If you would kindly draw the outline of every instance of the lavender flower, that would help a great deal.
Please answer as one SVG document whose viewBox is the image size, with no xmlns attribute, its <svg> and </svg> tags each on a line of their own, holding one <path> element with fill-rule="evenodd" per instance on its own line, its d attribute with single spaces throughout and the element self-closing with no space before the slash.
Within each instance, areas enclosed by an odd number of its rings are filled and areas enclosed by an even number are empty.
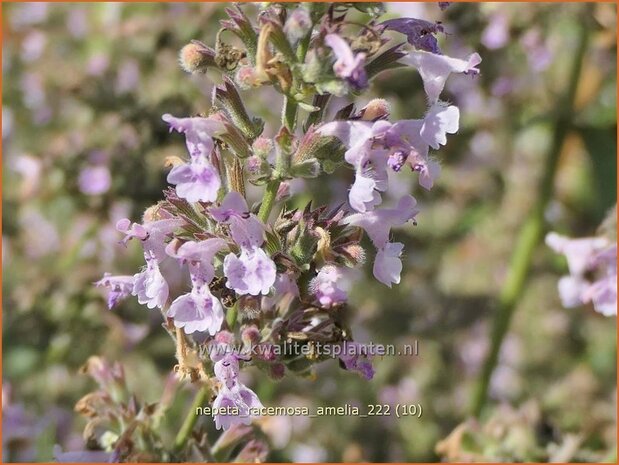
<svg viewBox="0 0 619 465">
<path fill-rule="evenodd" d="M 610 244 L 606 238 L 599 237 L 576 239 L 570 239 L 555 233 L 549 233 L 546 237 L 546 244 L 555 251 L 565 255 L 568 263 L 570 274 L 561 278 L 558 284 L 559 294 L 564 307 L 570 308 L 591 302 L 594 306 L 595 310 L 606 316 L 617 315 L 617 244 Z M 593 280 L 588 276 L 594 276 Z"/>
<path fill-rule="evenodd" d="M 322 307 L 328 308 L 342 304 L 347 301 L 347 292 L 337 286 L 341 280 L 343 275 L 341 270 L 337 267 L 332 265 L 327 265 L 322 267 L 315 278 L 310 282 L 310 289 L 312 293 L 316 298 Z"/>
<path fill-rule="evenodd" d="M 161 119 L 170 124 L 170 128 L 185 134 L 187 147 L 191 157 L 190 163 L 176 166 L 170 171 L 167 178 L 168 182 L 177 186 L 176 191 L 178 196 L 192 202 L 202 201 L 207 202 L 215 201 L 221 185 L 221 181 L 218 170 L 214 165 L 211 158 L 214 147 L 213 136 L 225 132 L 225 128 L 222 122 L 213 119 L 196 117 L 192 118 L 177 118 L 165 113 Z"/>
<path fill-rule="evenodd" d="M 183 328 L 186 334 L 191 334 L 195 332 L 207 332 L 212 335 L 216 334 L 220 329 L 224 319 L 223 307 L 217 298 L 212 295 L 209 289 L 208 282 L 200 274 L 197 268 L 192 274 L 192 289 L 190 293 L 182 295 L 173 301 L 166 315 L 174 320 L 174 325 L 179 328 Z"/>
<path fill-rule="evenodd" d="M 227 245 L 222 238 L 211 238 L 200 242 L 190 241 L 184 243 L 175 251 L 173 250 L 172 243 L 166 248 L 166 252 L 171 256 L 178 259 L 183 263 L 188 263 L 192 268 L 198 271 L 203 280 L 210 282 L 215 276 L 215 271 L 213 263 L 214 258 L 217 253 Z"/>
<path fill-rule="evenodd" d="M 105 273 L 102 279 L 94 283 L 98 287 L 103 287 L 108 289 L 108 308 L 111 309 L 117 305 L 122 300 L 128 297 L 132 292 L 134 284 L 134 276 L 113 276 L 109 273 Z"/>
<path fill-rule="evenodd" d="M 134 275 L 134 282 L 132 294 L 136 295 L 140 304 L 145 304 L 151 309 L 156 307 L 163 308 L 168 298 L 169 292 L 169 287 L 160 270 L 158 261 L 152 252 L 145 252 L 146 266 L 141 272 Z"/>
<path fill-rule="evenodd" d="M 264 241 L 264 226 L 257 217 L 249 212 L 245 199 L 238 192 L 230 192 L 226 196 L 219 207 L 211 207 L 210 212 L 211 216 L 218 221 L 229 224 L 231 235 L 236 244 L 242 248 L 239 257 L 231 253 L 224 258 L 224 273 L 228 280 L 226 286 L 241 295 L 249 294 L 251 295 L 268 294 L 276 279 L 276 267 L 272 260 L 260 247 Z"/>
<path fill-rule="evenodd" d="M 215 364 L 214 369 L 215 375 L 221 383 L 220 390 L 213 404 L 213 410 L 216 412 L 214 416 L 216 429 L 222 429 L 227 430 L 234 425 L 242 424 L 247 425 L 251 422 L 253 410 L 262 408 L 263 406 L 255 393 L 250 389 L 245 386 L 238 380 L 239 368 L 239 356 L 233 353 L 227 353 L 220 358 Z"/>
<path fill-rule="evenodd" d="M 416 207 L 416 201 L 413 196 L 408 195 L 401 198 L 395 208 L 386 208 L 375 210 L 370 212 L 353 214 L 343 219 L 343 223 L 360 227 L 364 229 L 376 247 L 381 248 L 387 244 L 389 238 L 389 234 L 392 227 L 402 225 L 416 216 L 419 211 Z"/>
<path fill-rule="evenodd" d="M 453 58 L 422 51 L 412 51 L 407 56 L 402 58 L 400 61 L 406 64 L 416 67 L 421 75 L 429 102 L 432 104 L 436 103 L 448 77 L 452 73 L 479 74 L 479 69 L 475 67 L 481 63 L 481 58 L 478 53 L 473 53 L 466 59 Z"/>
<path fill-rule="evenodd" d="M 373 377 L 375 372 L 366 350 L 361 344 L 349 341 L 345 341 L 343 345 L 342 355 L 339 357 L 342 363 L 344 369 L 357 372 L 367 380 L 371 380 Z"/>
<path fill-rule="evenodd" d="M 108 191 L 111 185 L 111 176 L 108 168 L 104 166 L 93 166 L 84 168 L 80 173 L 78 180 L 78 185 L 81 192 L 87 195 L 99 195 Z"/>
<path fill-rule="evenodd" d="M 332 33 L 325 36 L 325 42 L 333 51 L 336 57 L 333 67 L 336 76 L 346 80 L 353 88 L 358 90 L 367 87 L 368 83 L 367 75 L 364 67 L 366 54 L 362 53 L 354 54 L 348 43 L 337 34 Z"/>
<path fill-rule="evenodd" d="M 444 33 L 444 28 L 440 23 L 436 23 L 414 18 L 397 18 L 382 22 L 381 24 L 385 29 L 399 32 L 407 36 L 408 43 L 417 49 L 422 50 L 436 54 L 441 54 L 435 34 L 439 33 Z"/>
<path fill-rule="evenodd" d="M 224 273 L 228 280 L 226 286 L 241 295 L 251 294 L 250 295 L 268 294 L 275 281 L 276 275 L 276 268 L 274 263 L 261 248 L 254 247 L 250 249 L 242 248 L 241 253 L 238 257 L 232 253 L 226 256 L 224 260 Z"/>
<path fill-rule="evenodd" d="M 402 269 L 402 263 L 400 257 L 402 253 L 404 245 L 398 242 L 393 243 L 386 243 L 383 247 L 378 250 L 373 267 L 373 274 L 377 280 L 389 287 L 393 284 L 399 284 L 400 280 L 400 276 Z"/>
<path fill-rule="evenodd" d="M 170 130 L 174 130 L 185 135 L 187 148 L 191 157 L 200 156 L 210 156 L 214 147 L 213 136 L 220 135 L 226 131 L 225 126 L 222 122 L 211 118 L 196 117 L 178 118 L 168 114 L 164 114 L 161 119 L 170 125 Z"/>
</svg>

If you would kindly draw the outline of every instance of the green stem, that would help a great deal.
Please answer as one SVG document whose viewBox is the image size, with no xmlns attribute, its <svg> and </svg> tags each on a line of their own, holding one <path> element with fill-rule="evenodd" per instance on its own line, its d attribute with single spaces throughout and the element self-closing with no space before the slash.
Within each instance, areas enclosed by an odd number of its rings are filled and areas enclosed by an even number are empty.
<svg viewBox="0 0 619 465">
<path fill-rule="evenodd" d="M 258 218 L 264 223 L 267 221 L 273 207 L 276 196 L 279 186 L 281 182 L 279 179 L 271 180 L 267 185 L 258 214 Z"/>
<path fill-rule="evenodd" d="M 288 96 L 285 96 L 284 99 L 285 99 L 284 104 L 282 115 L 282 124 L 292 133 L 294 132 L 296 124 L 297 112 L 298 104 Z"/>
<path fill-rule="evenodd" d="M 234 332 L 234 327 L 236 323 L 238 315 L 238 300 L 234 305 L 227 310 L 226 317 L 226 321 L 230 330 Z"/>
<path fill-rule="evenodd" d="M 174 448 L 177 451 L 181 451 L 185 446 L 192 432 L 198 417 L 196 413 L 197 408 L 201 407 L 207 400 L 211 391 L 209 385 L 203 385 L 196 395 L 189 411 L 186 416 L 180 429 L 175 439 Z"/>
<path fill-rule="evenodd" d="M 526 284 L 535 250 L 542 237 L 544 230 L 544 213 L 552 196 L 555 175 L 562 146 L 572 124 L 575 97 L 583 60 L 587 47 L 587 34 L 588 28 L 585 20 L 581 24 L 578 47 L 571 72 L 568 86 L 563 97 L 558 103 L 553 138 L 547 154 L 543 175 L 540 182 L 538 197 L 518 236 L 512 255 L 506 279 L 498 299 L 498 307 L 491 333 L 490 347 L 484 363 L 478 383 L 475 388 L 472 404 L 472 412 L 476 417 L 481 414 L 485 404 L 492 374 L 496 366 L 502 343 L 507 332 L 516 306 Z"/>
<path fill-rule="evenodd" d="M 298 62 L 302 64 L 304 63 L 306 55 L 308 50 L 313 29 L 313 25 L 312 27 L 304 37 L 299 41 L 296 52 Z"/>
</svg>

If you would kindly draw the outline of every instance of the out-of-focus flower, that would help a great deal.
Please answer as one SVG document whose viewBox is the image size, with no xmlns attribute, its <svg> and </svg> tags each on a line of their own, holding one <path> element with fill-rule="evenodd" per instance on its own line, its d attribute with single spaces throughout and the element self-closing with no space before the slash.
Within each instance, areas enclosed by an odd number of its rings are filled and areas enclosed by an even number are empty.
<svg viewBox="0 0 619 465">
<path fill-rule="evenodd" d="M 343 348 L 342 353 L 339 357 L 343 365 L 346 370 L 358 372 L 363 377 L 367 380 L 369 380 L 373 378 L 375 372 L 366 349 L 365 349 L 363 345 L 355 342 L 347 341 L 343 343 Z"/>
<path fill-rule="evenodd" d="M 80 39 L 84 37 L 88 34 L 89 29 L 88 16 L 86 8 L 80 8 L 76 6 L 76 7 L 70 9 L 67 16 L 66 25 L 68 30 L 73 37 Z"/>
<path fill-rule="evenodd" d="M 89 60 L 86 67 L 89 75 L 97 77 L 102 76 L 106 72 L 109 67 L 110 63 L 110 59 L 108 54 L 101 52 L 92 55 Z"/>
<path fill-rule="evenodd" d="M 481 41 L 483 45 L 492 50 L 499 49 L 505 46 L 509 40 L 509 18 L 502 10 L 491 15 L 488 24 L 482 33 Z"/>
<path fill-rule="evenodd" d="M 531 28 L 521 37 L 520 41 L 527 55 L 527 59 L 529 64 L 534 71 L 540 72 L 545 70 L 552 63 L 553 55 L 552 51 L 547 47 L 539 29 L 535 28 Z"/>
<path fill-rule="evenodd" d="M 42 55 L 47 44 L 47 37 L 42 31 L 34 30 L 25 37 L 22 44 L 21 58 L 26 62 L 33 62 L 39 59 Z"/>
<path fill-rule="evenodd" d="M 133 59 L 129 59 L 123 62 L 118 71 L 116 82 L 116 92 L 120 94 L 128 93 L 136 89 L 139 83 L 140 77 L 140 71 L 138 62 Z"/>
<path fill-rule="evenodd" d="M 289 15 L 284 26 L 284 30 L 290 42 L 295 43 L 306 35 L 312 27 L 312 23 L 310 15 L 307 9 L 302 6 L 294 9 Z"/>
<path fill-rule="evenodd" d="M 27 155 L 20 155 L 10 160 L 10 168 L 23 177 L 23 180 L 20 189 L 22 195 L 27 198 L 35 194 L 40 186 L 41 176 L 43 167 L 40 159 Z"/>
<path fill-rule="evenodd" d="M 570 239 L 555 233 L 549 233 L 546 237 L 546 244 L 556 252 L 564 254 L 567 259 L 570 275 L 562 277 L 559 281 L 558 286 L 559 292 L 563 305 L 568 308 L 592 302 L 596 311 L 606 316 L 617 315 L 617 244 L 610 244 L 606 238 L 602 237 L 575 239 Z M 588 273 L 593 273 L 594 279 L 589 278 Z"/>
<path fill-rule="evenodd" d="M 78 185 L 81 192 L 88 195 L 99 195 L 103 194 L 109 190 L 112 181 L 109 169 L 105 166 L 90 166 L 81 170 L 78 179 Z"/>
<path fill-rule="evenodd" d="M 325 36 L 325 42 L 333 51 L 336 57 L 333 67 L 336 76 L 346 80 L 354 89 L 362 89 L 368 86 L 368 82 L 367 74 L 364 67 L 365 63 L 365 53 L 360 53 L 354 54 L 349 45 L 343 38 L 336 34 L 332 33 Z"/>
</svg>

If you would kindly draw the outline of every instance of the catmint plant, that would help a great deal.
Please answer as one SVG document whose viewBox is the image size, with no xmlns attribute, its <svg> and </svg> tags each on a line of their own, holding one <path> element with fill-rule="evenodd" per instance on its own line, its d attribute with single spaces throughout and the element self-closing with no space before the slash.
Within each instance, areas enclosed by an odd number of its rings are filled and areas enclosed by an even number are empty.
<svg viewBox="0 0 619 465">
<path fill-rule="evenodd" d="M 447 79 L 452 73 L 478 74 L 479 54 L 452 58 L 441 53 L 436 36 L 445 26 L 412 17 L 380 21 L 381 10 L 366 5 L 314 3 L 263 6 L 254 19 L 249 19 L 245 6 L 229 7 L 213 47 L 195 40 L 181 48 L 179 59 L 183 71 L 217 80 L 209 107 L 196 108 L 195 115 L 163 114 L 162 121 L 176 137 L 184 137 L 187 155 L 166 160 L 171 167 L 161 201 L 147 209 L 139 223 L 124 218 L 115 225 L 126 241 L 139 241 L 144 252 L 144 267 L 118 276 L 106 274 L 96 285 L 108 290 L 108 306 L 112 308 L 131 295 L 149 309 L 161 311 L 164 327 L 175 341 L 178 377 L 202 385 L 203 405 L 212 404 L 215 427 L 230 436 L 249 437 L 240 431 L 259 415 L 262 404 L 255 392 L 238 378 L 243 369 L 253 365 L 277 380 L 289 373 L 308 373 L 315 364 L 331 359 L 315 349 L 321 345 L 344 347 L 339 365 L 370 380 L 374 374 L 370 356 L 354 338 L 347 320 L 353 309 L 348 308 L 345 278 L 350 269 L 364 267 L 368 257 L 376 280 L 388 287 L 399 284 L 405 245 L 395 240 L 393 228 L 416 224 L 423 217 L 412 194 L 404 195 L 392 204 L 382 200 L 389 187 L 389 172 L 416 177 L 421 188 L 431 190 L 440 174 L 440 163 L 434 154 L 459 129 L 459 109 L 440 99 Z M 387 100 L 373 99 L 359 110 L 352 104 L 338 108 L 335 97 L 346 97 L 354 103 L 371 87 L 373 78 L 387 69 L 410 66 L 419 72 L 428 101 L 417 119 L 393 120 Z M 290 181 L 328 175 L 338 170 L 353 170 L 355 178 L 345 198 L 332 198 L 329 206 L 311 203 L 297 209 L 287 205 Z M 269 132 L 259 115 L 251 115 L 244 103 L 246 93 L 268 85 L 282 96 L 282 121 L 276 132 Z M 356 7 L 377 14 L 363 25 L 349 18 Z M 250 441 L 241 455 L 261 458 L 264 447 Z M 176 457 L 187 457 L 188 434 L 178 437 Z M 261 199 L 253 204 L 245 192 L 249 183 L 262 189 Z M 172 277 L 184 276 L 186 288 L 178 293 L 168 284 Z M 106 448 L 125 456 L 128 452 L 109 440 Z M 298 357 L 302 347 L 311 349 L 306 357 Z M 224 41 L 231 34 L 240 40 L 233 43 Z M 365 247 L 364 234 L 369 237 L 370 251 Z M 117 431 L 118 436 L 126 439 L 127 431 Z M 201 458 L 207 460 L 216 447 Z"/>
</svg>

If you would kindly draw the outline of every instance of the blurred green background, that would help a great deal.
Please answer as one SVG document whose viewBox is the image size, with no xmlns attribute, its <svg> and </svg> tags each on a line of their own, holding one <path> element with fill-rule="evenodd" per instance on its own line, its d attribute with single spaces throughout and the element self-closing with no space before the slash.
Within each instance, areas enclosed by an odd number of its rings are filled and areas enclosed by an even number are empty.
<svg viewBox="0 0 619 465">
<path fill-rule="evenodd" d="M 395 236 L 407 246 L 401 285 L 388 289 L 371 278 L 371 266 L 365 265 L 351 284 L 351 304 L 357 311 L 353 327 L 357 341 L 400 345 L 419 340 L 420 356 L 375 359 L 376 376 L 370 383 L 339 368 L 336 362 L 321 364 L 313 380 L 290 377 L 279 383 L 249 369 L 252 385 L 265 405 L 422 404 L 422 418 L 271 417 L 262 421 L 271 443 L 270 461 L 433 461 L 445 456 L 453 460 L 562 460 L 593 461 L 616 459 L 616 318 L 603 318 L 591 308 L 562 309 L 556 289 L 557 279 L 566 272 L 566 263 L 540 243 L 490 383 L 490 399 L 480 421 L 470 420 L 472 390 L 486 352 L 498 293 L 506 275 L 516 236 L 538 194 L 537 186 L 558 122 L 568 126 L 557 169 L 553 197 L 544 214 L 549 228 L 573 236 L 592 235 L 616 202 L 616 8 L 614 4 L 462 3 L 441 11 L 435 3 L 387 3 L 387 17 L 408 16 L 441 21 L 449 34 L 439 39 L 445 54 L 460 57 L 477 50 L 483 58 L 480 77 L 451 76 L 443 97 L 461 107 L 461 129 L 437 155 L 444 171 L 432 192 L 420 190 L 414 175 L 402 173 L 392 179 L 391 197 L 412 191 L 420 204 L 419 226 L 399 229 Z M 169 135 L 161 114 L 191 115 L 210 108 L 211 76 L 183 74 L 177 63 L 177 51 L 192 38 L 212 44 L 226 5 L 218 3 L 3 4 L 2 115 L 3 181 L 3 460 L 50 460 L 55 443 L 67 450 L 81 449 L 84 421 L 71 411 L 76 401 L 95 386 L 77 370 L 93 354 L 124 363 L 132 390 L 144 401 L 157 402 L 175 360 L 172 342 L 160 325 L 160 316 L 130 299 L 113 311 L 107 310 L 102 293 L 91 285 L 107 271 L 131 275 L 142 263 L 138 247 L 122 248 L 114 224 L 121 217 L 140 218 L 144 209 L 159 200 L 165 183 L 164 157 L 184 154 L 182 138 Z M 358 106 L 375 96 L 390 100 L 393 119 L 421 117 L 426 106 L 421 80 L 413 68 L 381 73 Z M 330 202 L 344 198 L 353 171 L 340 169 L 336 174 L 292 186 L 294 204 Z M 269 121 L 266 132 L 273 136 L 279 117 L 270 89 L 243 93 L 248 107 Z M 171 442 L 193 397 L 192 386 L 181 385 L 161 428 Z M 587 45 L 577 83 L 573 113 L 562 112 L 561 99 L 567 89 L 583 27 Z"/>
</svg>

